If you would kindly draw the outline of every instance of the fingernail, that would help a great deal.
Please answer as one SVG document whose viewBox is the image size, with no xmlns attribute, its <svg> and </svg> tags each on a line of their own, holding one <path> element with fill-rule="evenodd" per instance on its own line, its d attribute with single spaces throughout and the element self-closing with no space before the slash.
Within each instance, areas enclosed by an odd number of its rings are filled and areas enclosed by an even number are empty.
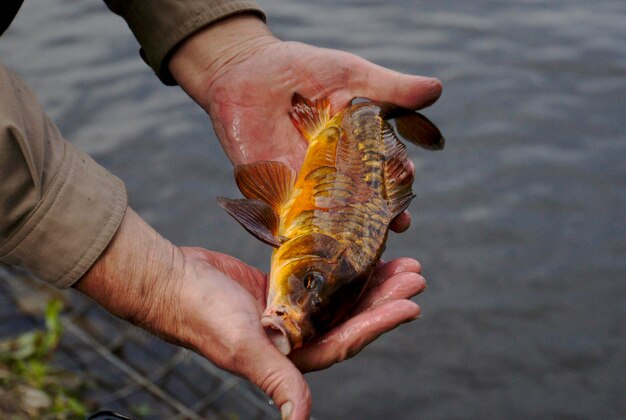
<svg viewBox="0 0 626 420">
<path fill-rule="evenodd" d="M 281 406 L 281 416 L 282 420 L 287 420 L 290 418 L 293 408 L 293 404 L 290 400 Z"/>
<path fill-rule="evenodd" d="M 421 289 L 420 290 L 417 294 L 420 294 L 424 292 L 428 289 L 428 285 L 425 283 L 423 288 Z"/>
</svg>

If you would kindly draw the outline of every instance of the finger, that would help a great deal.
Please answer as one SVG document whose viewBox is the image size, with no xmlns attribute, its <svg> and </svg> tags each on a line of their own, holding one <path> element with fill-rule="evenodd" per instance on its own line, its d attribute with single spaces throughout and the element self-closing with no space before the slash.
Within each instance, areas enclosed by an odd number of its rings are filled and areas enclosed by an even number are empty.
<svg viewBox="0 0 626 420">
<path fill-rule="evenodd" d="M 426 280 L 421 275 L 414 273 L 401 273 L 391 277 L 376 287 L 367 291 L 360 299 L 353 312 L 354 315 L 393 300 L 408 299 L 422 292 L 426 289 Z"/>
<path fill-rule="evenodd" d="M 411 215 L 405 210 L 393 219 L 389 227 L 393 231 L 397 233 L 401 233 L 406 231 L 410 227 L 411 221 Z"/>
<path fill-rule="evenodd" d="M 245 347 L 236 357 L 240 365 L 236 370 L 265 392 L 275 403 L 280 408 L 284 418 L 295 419 L 307 419 L 310 413 L 311 401 L 310 391 L 300 371 L 295 367 L 293 363 L 275 348 L 268 339 L 258 340 L 257 345 Z M 284 416 L 290 412 L 291 416 Z"/>
<path fill-rule="evenodd" d="M 351 86 L 354 92 L 354 96 L 367 98 L 376 101 L 387 102 L 410 109 L 420 109 L 432 104 L 440 97 L 442 90 L 442 84 L 438 79 L 427 77 L 403 74 L 374 64 L 364 59 L 357 59 L 352 75 L 352 81 Z"/>
<path fill-rule="evenodd" d="M 405 257 L 392 260 L 377 266 L 374 271 L 371 279 L 368 285 L 368 290 L 376 287 L 394 275 L 405 272 L 410 272 L 418 274 L 421 274 L 422 270 L 421 264 L 415 259 Z"/>
<path fill-rule="evenodd" d="M 296 366 L 304 372 L 324 369 L 336 363 L 352 357 L 362 350 L 365 346 L 387 331 L 391 330 L 401 324 L 417 318 L 420 314 L 420 306 L 409 300 L 396 300 L 375 307 L 370 310 L 359 314 L 334 328 L 329 332 L 315 339 L 305 347 L 294 351 L 290 357 Z"/>
</svg>

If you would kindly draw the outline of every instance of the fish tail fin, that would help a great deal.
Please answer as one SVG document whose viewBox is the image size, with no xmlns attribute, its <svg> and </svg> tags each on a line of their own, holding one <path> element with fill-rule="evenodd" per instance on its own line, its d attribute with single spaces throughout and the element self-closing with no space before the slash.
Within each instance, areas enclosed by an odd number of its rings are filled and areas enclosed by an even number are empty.
<svg viewBox="0 0 626 420">
<path fill-rule="evenodd" d="M 330 100 L 326 97 L 318 99 L 313 102 L 294 92 L 292 99 L 292 107 L 293 111 L 289 113 L 290 118 L 294 125 L 309 142 L 318 135 L 331 118 Z"/>
<path fill-rule="evenodd" d="M 385 119 L 394 119 L 399 134 L 408 141 L 425 149 L 434 151 L 443 149 L 445 145 L 445 140 L 437 126 L 423 115 L 412 110 L 386 103 L 379 105 L 381 110 L 381 116 Z"/>
</svg>

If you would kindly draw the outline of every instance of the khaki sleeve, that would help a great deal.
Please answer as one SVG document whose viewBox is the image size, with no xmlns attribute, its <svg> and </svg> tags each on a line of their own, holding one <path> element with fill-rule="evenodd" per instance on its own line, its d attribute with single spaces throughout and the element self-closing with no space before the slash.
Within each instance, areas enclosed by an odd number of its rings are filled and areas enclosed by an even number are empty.
<svg viewBox="0 0 626 420">
<path fill-rule="evenodd" d="M 265 15 L 254 0 L 189 0 L 185 1 L 175 0 L 104 0 L 108 7 L 114 12 L 124 18 L 141 46 L 140 54 L 144 60 L 155 72 L 162 82 L 168 85 L 177 84 L 168 70 L 168 62 L 172 52 L 179 43 L 197 31 L 214 22 L 239 13 L 254 13 L 265 21 Z"/>
<path fill-rule="evenodd" d="M 89 269 L 106 247 L 118 228 L 127 207 L 126 191 L 121 181 L 64 140 L 56 127 L 43 112 L 38 101 L 22 80 L 0 65 L 0 262 L 23 267 L 38 277 L 58 287 L 69 287 Z"/>
</svg>

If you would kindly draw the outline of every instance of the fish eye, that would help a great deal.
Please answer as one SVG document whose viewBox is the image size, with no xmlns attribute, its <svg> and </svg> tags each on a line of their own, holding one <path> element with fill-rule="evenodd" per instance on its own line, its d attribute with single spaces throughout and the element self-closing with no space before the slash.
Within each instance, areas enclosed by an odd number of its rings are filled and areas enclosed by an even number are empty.
<svg viewBox="0 0 626 420">
<path fill-rule="evenodd" d="M 318 272 L 308 272 L 303 278 L 303 283 L 304 287 L 308 290 L 312 290 L 316 289 L 323 284 L 325 280 L 323 275 Z"/>
</svg>

